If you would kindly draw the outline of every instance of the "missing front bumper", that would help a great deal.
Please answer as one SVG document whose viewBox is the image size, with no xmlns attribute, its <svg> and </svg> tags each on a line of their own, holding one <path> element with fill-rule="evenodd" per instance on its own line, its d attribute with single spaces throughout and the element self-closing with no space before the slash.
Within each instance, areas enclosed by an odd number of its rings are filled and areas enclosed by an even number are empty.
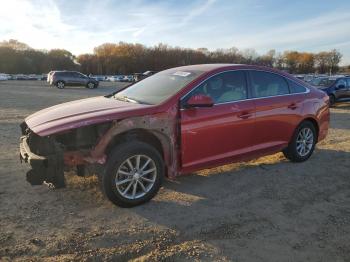
<svg viewBox="0 0 350 262">
<path fill-rule="evenodd" d="M 44 152 L 45 156 L 39 155 L 33 152 L 32 151 L 29 143 L 30 135 L 25 135 L 20 138 L 20 158 L 21 162 L 28 163 L 32 168 L 27 172 L 26 177 L 27 181 L 32 185 L 40 185 L 45 182 L 51 185 L 56 188 L 60 188 L 65 187 L 63 165 L 64 167 L 63 155 L 62 151 L 50 138 L 34 139 L 33 147 L 44 149 L 50 148 L 49 149 L 50 152 Z"/>
</svg>

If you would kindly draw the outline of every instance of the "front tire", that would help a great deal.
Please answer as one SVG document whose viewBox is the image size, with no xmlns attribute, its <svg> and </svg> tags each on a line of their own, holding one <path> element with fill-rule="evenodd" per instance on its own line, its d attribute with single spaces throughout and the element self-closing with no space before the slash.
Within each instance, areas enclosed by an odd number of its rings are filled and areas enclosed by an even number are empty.
<svg viewBox="0 0 350 262">
<path fill-rule="evenodd" d="M 102 189 L 109 200 L 120 207 L 131 207 L 139 205 L 149 201 L 157 194 L 162 182 L 164 174 L 164 164 L 162 158 L 157 150 L 148 144 L 141 142 L 135 141 L 133 142 L 123 143 L 114 148 L 108 157 L 105 174 L 102 179 Z"/>
<path fill-rule="evenodd" d="M 284 156 L 288 159 L 293 162 L 302 162 L 307 160 L 312 154 L 314 150 L 316 143 L 317 139 L 317 135 L 315 127 L 312 122 L 307 121 L 303 121 L 298 127 L 295 131 L 292 138 L 287 148 L 283 150 Z"/>
</svg>

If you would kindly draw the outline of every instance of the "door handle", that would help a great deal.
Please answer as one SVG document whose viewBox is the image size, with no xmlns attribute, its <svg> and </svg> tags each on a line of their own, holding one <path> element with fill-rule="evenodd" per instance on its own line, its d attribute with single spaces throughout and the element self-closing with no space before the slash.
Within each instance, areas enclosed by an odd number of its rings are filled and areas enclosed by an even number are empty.
<svg viewBox="0 0 350 262">
<path fill-rule="evenodd" d="M 294 110 L 298 108 L 297 104 L 295 103 L 290 103 L 292 104 L 288 105 L 288 108 Z"/>
<path fill-rule="evenodd" d="M 244 112 L 246 113 L 243 113 L 237 116 L 240 118 L 243 119 L 247 119 L 253 115 L 250 113 Z"/>
</svg>

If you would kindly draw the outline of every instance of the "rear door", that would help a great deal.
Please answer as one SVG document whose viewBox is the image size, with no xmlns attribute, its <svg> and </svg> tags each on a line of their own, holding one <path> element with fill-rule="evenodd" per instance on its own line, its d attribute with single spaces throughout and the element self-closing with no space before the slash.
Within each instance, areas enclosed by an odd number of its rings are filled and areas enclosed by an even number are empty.
<svg viewBox="0 0 350 262">
<path fill-rule="evenodd" d="M 65 83 L 68 85 L 74 85 L 74 77 L 73 72 L 64 72 L 62 73 Z"/>
<path fill-rule="evenodd" d="M 246 75 L 245 71 L 228 71 L 210 78 L 197 87 L 182 100 L 182 108 L 180 112 L 181 118 L 181 154 L 182 166 L 184 170 L 189 169 L 195 169 L 225 162 L 234 157 L 250 152 L 252 144 L 254 119 L 254 102 L 251 100 L 247 100 L 248 94 Z M 192 95 L 201 94 L 210 95 L 215 104 L 211 107 L 185 108 L 185 103 Z"/>
<path fill-rule="evenodd" d="M 291 137 L 299 120 L 302 108 L 303 94 L 291 94 L 287 80 L 280 75 L 269 72 L 251 70 L 249 73 L 250 77 L 251 87 L 256 109 L 255 120 L 254 145 L 254 149 L 257 150 L 272 149 L 287 144 Z"/>
<path fill-rule="evenodd" d="M 82 85 L 82 83 L 83 79 L 82 79 L 80 74 L 77 72 L 71 72 L 71 81 L 72 85 L 76 86 L 78 85 Z"/>
</svg>

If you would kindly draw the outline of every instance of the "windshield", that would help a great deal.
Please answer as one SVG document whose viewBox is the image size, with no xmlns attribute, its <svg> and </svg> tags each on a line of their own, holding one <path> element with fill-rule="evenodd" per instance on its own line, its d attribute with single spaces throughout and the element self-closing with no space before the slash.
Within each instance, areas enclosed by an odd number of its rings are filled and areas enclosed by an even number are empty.
<svg viewBox="0 0 350 262">
<path fill-rule="evenodd" d="M 317 87 L 328 87 L 332 85 L 335 81 L 335 79 L 325 78 L 316 78 L 311 81 L 311 84 Z"/>
<path fill-rule="evenodd" d="M 125 101 L 132 102 L 155 105 L 163 102 L 175 94 L 192 81 L 204 72 L 201 71 L 187 70 L 182 71 L 178 69 L 174 68 L 160 72 L 142 80 L 119 92 L 114 95 L 114 98 Z"/>
</svg>

